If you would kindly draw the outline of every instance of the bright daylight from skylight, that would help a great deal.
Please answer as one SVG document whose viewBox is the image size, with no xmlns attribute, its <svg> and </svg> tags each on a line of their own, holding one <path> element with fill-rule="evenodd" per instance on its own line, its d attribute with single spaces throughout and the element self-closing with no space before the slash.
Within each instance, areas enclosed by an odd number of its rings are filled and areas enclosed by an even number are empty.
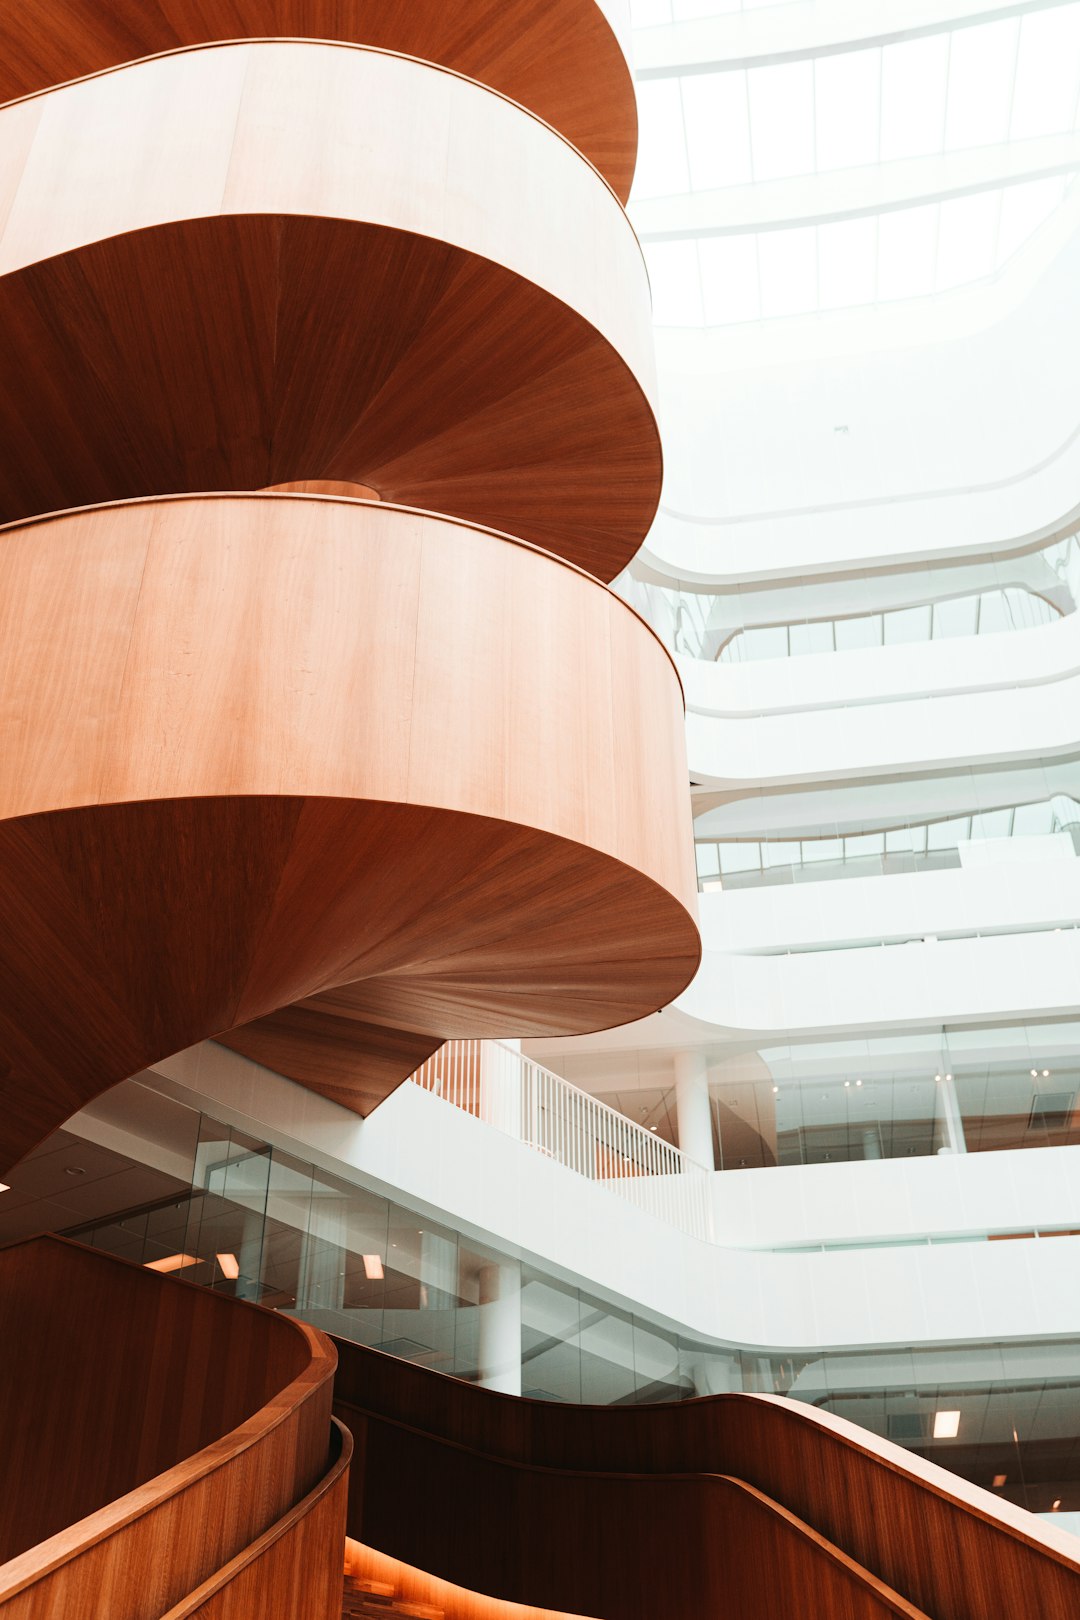
<svg viewBox="0 0 1080 1620">
<path fill-rule="evenodd" d="M 631 211 L 649 262 L 657 325 L 713 326 L 922 297 L 985 280 L 1014 258 L 1062 204 L 1080 164 L 1080 5 L 1034 2 L 1005 18 L 945 23 L 937 32 L 864 48 L 825 51 L 793 61 L 749 67 L 733 33 L 720 70 L 682 69 L 677 58 L 638 77 L 642 145 Z M 786 20 L 797 13 L 804 24 L 811 0 L 753 5 L 749 0 L 634 0 L 632 11 L 638 41 L 655 28 L 712 17 L 740 27 L 739 12 L 770 11 L 770 52 L 783 52 Z M 872 28 L 869 8 L 851 12 Z"/>
</svg>

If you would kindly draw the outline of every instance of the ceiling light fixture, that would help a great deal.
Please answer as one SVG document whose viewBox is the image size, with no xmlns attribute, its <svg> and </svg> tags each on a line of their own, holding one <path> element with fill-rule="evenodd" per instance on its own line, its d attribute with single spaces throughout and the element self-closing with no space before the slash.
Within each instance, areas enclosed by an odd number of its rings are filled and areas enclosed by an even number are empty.
<svg viewBox="0 0 1080 1620">
<path fill-rule="evenodd" d="M 1030 1070 L 1030 1075 L 1033 1079 L 1038 1077 L 1038 1071 L 1034 1068 Z"/>
<path fill-rule="evenodd" d="M 1056 1512 L 1060 1510 L 1061 1506 L 1061 1499 L 1055 1499 L 1052 1505 L 1051 1511 Z"/>
<path fill-rule="evenodd" d="M 225 1278 L 231 1280 L 236 1280 L 239 1276 L 239 1262 L 233 1253 L 220 1252 L 214 1256 Z"/>
<path fill-rule="evenodd" d="M 1042 1071 L 1042 1075 L 1044 1078 L 1050 1076 L 1050 1072 L 1047 1068 Z"/>
<path fill-rule="evenodd" d="M 363 1261 L 365 1275 L 368 1280 L 384 1280 L 384 1270 L 381 1258 L 378 1254 L 364 1254 Z"/>
<path fill-rule="evenodd" d="M 937 1439 L 957 1437 L 961 1413 L 955 1410 L 940 1410 L 935 1413 L 933 1432 L 933 1438 Z"/>
<path fill-rule="evenodd" d="M 157 1260 L 145 1263 L 144 1269 L 151 1269 L 161 1273 L 170 1273 L 199 1263 L 199 1257 L 184 1253 L 177 1253 Z"/>
</svg>

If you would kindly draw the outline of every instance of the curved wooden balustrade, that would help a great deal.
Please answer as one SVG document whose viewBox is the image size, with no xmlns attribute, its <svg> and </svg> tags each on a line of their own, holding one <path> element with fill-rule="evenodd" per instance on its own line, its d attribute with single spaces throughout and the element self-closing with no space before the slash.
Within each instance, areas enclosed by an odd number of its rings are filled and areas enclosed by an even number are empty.
<svg viewBox="0 0 1080 1620">
<path fill-rule="evenodd" d="M 108 1620 L 154 1620 L 238 1559 L 249 1569 L 249 1587 L 274 1573 L 271 1557 L 284 1532 L 306 1550 L 310 1595 L 289 1611 L 293 1620 L 328 1620 L 340 1610 L 340 1530 L 347 1454 L 327 1465 L 335 1352 L 326 1337 L 301 1324 L 55 1238 L 38 1238 L 0 1251 L 0 1381 L 5 1457 L 0 1494 L 0 1609 L 6 1620 L 38 1620 L 50 1616 L 108 1616 Z M 280 1613 L 261 1605 L 246 1612 Z"/>
<path fill-rule="evenodd" d="M 669 835 L 686 811 L 681 693 L 671 660 L 647 627 L 612 592 L 557 559 L 489 532 L 380 504 L 276 493 L 142 502 L 72 513 L 7 529 L 0 545 L 0 895 L 7 925 L 0 936 L 0 1152 L 8 1165 L 108 1085 L 197 1040 L 235 1030 L 231 1044 L 364 1114 L 443 1040 L 459 1034 L 556 1033 L 640 1017 L 673 997 L 692 975 L 699 955 L 691 845 Z"/>
<path fill-rule="evenodd" d="M 615 197 L 571 145 L 512 102 L 425 62 L 361 48 L 297 41 L 265 41 L 184 51 L 121 69 L 0 109 L 0 510 L 3 520 L 120 498 L 322 481 L 367 485 L 383 498 L 513 532 L 610 580 L 625 566 L 653 520 L 661 483 L 647 273 L 633 232 Z"/>
<path fill-rule="evenodd" d="M 625 201 L 633 174 L 637 131 L 636 109 L 629 67 L 615 31 L 626 21 L 620 0 L 501 0 L 474 0 L 449 6 L 436 0 L 198 0 L 21 0 L 0 9 L 0 98 L 3 102 L 141 58 L 183 47 L 242 38 L 289 36 L 375 46 L 432 61 L 489 86 L 526 106 L 560 131 L 591 159 Z"/>
<path fill-rule="evenodd" d="M 348 1472 L 353 1450 L 352 1434 L 332 1419 L 331 1458 L 327 1472 L 310 1493 L 267 1532 L 161 1618 L 165 1620 L 281 1620 L 340 1620 L 342 1601 L 341 1547 L 345 1536 Z"/>
<path fill-rule="evenodd" d="M 334 1410 L 353 1428 L 362 1458 L 350 1486 L 350 1534 L 424 1569 L 505 1598 L 617 1617 L 715 1613 L 747 1620 L 784 1615 L 836 1617 L 923 1613 L 937 1620 L 1069 1620 L 1080 1612 L 1080 1566 L 1067 1535 L 843 1420 L 777 1397 L 731 1395 L 647 1408 L 588 1408 L 522 1401 L 477 1389 L 341 1341 Z M 675 1567 L 692 1558 L 709 1583 L 694 1590 Z M 670 1575 L 670 1605 L 650 1570 L 654 1565 Z M 711 1562 L 715 1544 L 726 1550 L 719 1564 Z M 622 1586 L 623 1566 L 639 1573 Z M 469 1516 L 478 1494 L 485 1512 Z"/>
</svg>

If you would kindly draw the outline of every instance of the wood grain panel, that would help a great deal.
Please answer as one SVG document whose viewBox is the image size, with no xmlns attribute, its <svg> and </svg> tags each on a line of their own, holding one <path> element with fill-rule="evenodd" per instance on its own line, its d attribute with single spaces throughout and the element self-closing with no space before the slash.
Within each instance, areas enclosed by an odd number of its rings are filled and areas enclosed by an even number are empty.
<svg viewBox="0 0 1080 1620">
<path fill-rule="evenodd" d="M 43 1237 L 0 1251 L 0 1401 L 4 1405 L 5 1468 L 0 1491 L 0 1611 L 12 1620 L 34 1620 L 47 1615 L 107 1614 L 110 1620 L 152 1620 L 258 1538 L 309 1493 L 325 1472 L 335 1352 L 314 1329 L 57 1239 Z"/>
<path fill-rule="evenodd" d="M 107 500 L 181 491 L 248 489 L 311 481 L 368 486 L 382 497 L 511 531 L 611 579 L 635 552 L 655 513 L 661 481 L 647 276 L 634 235 L 615 198 L 573 148 L 509 101 L 424 63 L 353 47 L 269 41 L 189 51 L 129 67 L 0 110 L 0 416 L 6 451 L 0 470 L 0 517 L 9 519 Z"/>
<path fill-rule="evenodd" d="M 197 1040 L 246 1026 L 229 1044 L 365 1113 L 444 1039 L 459 1035 L 552 1034 L 606 1026 L 652 1012 L 684 988 L 700 957 L 690 842 L 655 832 L 679 823 L 687 798 L 677 675 L 656 637 L 602 586 L 554 558 L 496 535 L 384 504 L 267 494 L 136 503 L 9 527 L 0 544 L 0 897 L 8 924 L 0 941 L 1 1139 L 8 1164 L 106 1086 Z M 613 623 L 666 694 L 664 724 L 645 734 L 618 724 L 629 655 L 609 657 Z M 453 597 L 453 579 L 468 581 L 468 611 Z"/>
<path fill-rule="evenodd" d="M 598 167 L 624 201 L 629 193 L 636 148 L 636 107 L 628 64 L 617 34 L 626 27 L 625 7 L 616 0 L 548 0 L 539 8 L 529 0 L 472 0 L 449 7 L 426 0 L 108 0 L 23 0 L 0 10 L 0 101 L 6 101 L 151 55 L 216 41 L 288 36 L 374 46 L 425 59 L 483 83 L 527 107 L 563 133 Z"/>
<path fill-rule="evenodd" d="M 352 1454 L 352 1436 L 333 1419 L 331 1466 L 312 1491 L 283 1518 L 228 1565 L 164 1615 L 161 1620 L 248 1620 L 257 1615 L 260 1620 L 340 1620 L 342 1605 L 342 1548 L 345 1531 L 348 1470 Z"/>
<path fill-rule="evenodd" d="M 441 1473 L 444 1501 L 451 1502 L 473 1452 L 542 1470 L 643 1475 L 724 1474 L 793 1517 L 840 1555 L 933 1620 L 984 1620 L 993 1614 L 1026 1620 L 1065 1620 L 1080 1611 L 1080 1567 L 1069 1537 L 941 1469 L 838 1418 L 778 1397 L 728 1395 L 645 1408 L 577 1407 L 518 1400 L 474 1388 L 354 1345 L 341 1343 L 334 1409 L 353 1429 L 362 1461 L 350 1485 L 350 1534 L 452 1580 L 512 1597 L 519 1593 L 479 1578 L 485 1568 L 494 1580 L 512 1580 L 512 1569 L 494 1543 L 467 1571 L 456 1561 L 456 1531 L 443 1539 L 443 1520 L 414 1514 L 411 1487 L 399 1470 L 404 1447 L 434 1440 L 425 1468 Z M 762 1603 L 760 1575 L 788 1554 L 759 1552 L 763 1536 L 783 1534 L 775 1523 L 746 1533 L 752 1576 Z M 811 1613 L 798 1598 L 755 1608 L 748 1593 L 730 1612 L 740 1616 Z M 560 1588 L 532 1586 L 522 1600 L 573 1608 L 578 1601 Z M 597 1613 L 631 1613 L 634 1609 L 597 1609 Z M 672 1605 L 669 1614 L 700 1613 Z"/>
</svg>

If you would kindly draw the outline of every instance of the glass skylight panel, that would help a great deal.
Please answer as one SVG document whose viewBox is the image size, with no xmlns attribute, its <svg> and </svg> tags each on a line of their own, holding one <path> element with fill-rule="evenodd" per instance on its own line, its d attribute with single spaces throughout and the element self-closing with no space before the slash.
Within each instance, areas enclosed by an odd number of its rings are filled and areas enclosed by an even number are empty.
<svg viewBox="0 0 1080 1620">
<path fill-rule="evenodd" d="M 1001 201 L 1001 191 L 991 191 L 945 201 L 940 206 L 936 289 L 941 291 L 986 277 L 995 269 L 998 218 Z"/>
<path fill-rule="evenodd" d="M 1003 142 L 1008 136 L 1020 24 L 1018 19 L 1003 19 L 992 23 L 956 30 L 952 37 L 944 141 L 945 150 L 953 150 Z"/>
<path fill-rule="evenodd" d="M 758 250 L 761 291 L 761 313 L 764 318 L 801 314 L 816 309 L 818 300 L 817 273 L 816 231 L 813 226 L 759 233 Z"/>
<path fill-rule="evenodd" d="M 814 65 L 808 60 L 749 70 L 747 76 L 750 113 L 753 174 L 756 181 L 782 178 L 812 172 L 814 168 Z"/>
<path fill-rule="evenodd" d="M 923 296 L 934 292 L 935 262 L 937 247 L 939 205 L 933 204 L 916 208 L 884 213 L 878 219 L 878 298 L 883 301 Z"/>
<path fill-rule="evenodd" d="M 689 159 L 690 185 L 695 190 L 708 190 L 752 182 L 753 176 L 746 72 L 738 71 L 703 75 L 689 75 L 682 82 L 684 119 Z"/>
<path fill-rule="evenodd" d="M 1080 5 L 1071 5 L 1030 13 L 1022 18 L 1009 138 L 1020 140 L 1071 129 L 1075 120 L 1080 89 Z"/>
<path fill-rule="evenodd" d="M 691 241 L 645 243 L 645 255 L 651 283 L 654 321 L 659 326 L 699 326 L 704 324 L 699 266 L 695 242 Z"/>
<path fill-rule="evenodd" d="M 1044 180 L 1008 187 L 1003 192 L 997 242 L 997 266 L 1002 265 L 1021 247 L 1061 204 L 1066 188 L 1066 179 L 1055 177 Z"/>
<path fill-rule="evenodd" d="M 634 186 L 635 196 L 650 197 L 684 193 L 689 189 L 689 175 L 682 112 L 681 81 L 677 77 L 640 82 L 637 87 L 639 126 L 639 154 Z"/>
<path fill-rule="evenodd" d="M 869 165 L 877 161 L 880 119 L 881 49 L 871 49 L 822 57 L 814 63 L 814 90 L 817 170 L 821 172 Z"/>
<path fill-rule="evenodd" d="M 758 240 L 755 234 L 701 240 L 698 245 L 706 325 L 722 325 L 759 319 L 761 312 L 758 261 Z"/>
<path fill-rule="evenodd" d="M 874 301 L 876 293 L 878 238 L 878 217 L 867 217 L 827 224 L 818 228 L 819 308 L 834 309 L 856 306 Z"/>
<path fill-rule="evenodd" d="M 930 155 L 941 151 L 944 137 L 950 42 L 950 34 L 938 34 L 890 46 L 883 52 L 880 161 Z"/>
</svg>

